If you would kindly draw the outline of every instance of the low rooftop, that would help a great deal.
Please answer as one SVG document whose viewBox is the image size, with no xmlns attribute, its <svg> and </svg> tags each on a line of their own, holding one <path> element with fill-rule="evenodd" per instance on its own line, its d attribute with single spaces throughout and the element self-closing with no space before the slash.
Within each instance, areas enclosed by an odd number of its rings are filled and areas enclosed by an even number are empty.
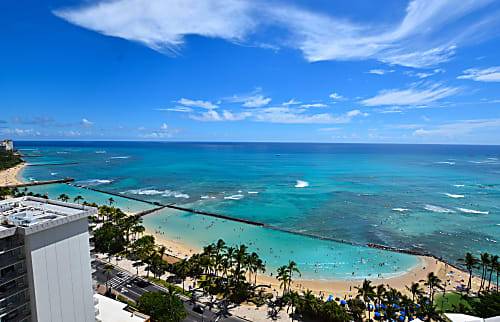
<svg viewBox="0 0 500 322">
<path fill-rule="evenodd" d="M 17 228 L 23 228 L 24 233 L 27 234 L 79 219 L 98 213 L 96 208 L 69 203 L 60 202 L 53 200 L 27 196 L 25 197 L 10 199 L 0 201 L 0 238 L 3 231 L 10 230 Z"/>
</svg>

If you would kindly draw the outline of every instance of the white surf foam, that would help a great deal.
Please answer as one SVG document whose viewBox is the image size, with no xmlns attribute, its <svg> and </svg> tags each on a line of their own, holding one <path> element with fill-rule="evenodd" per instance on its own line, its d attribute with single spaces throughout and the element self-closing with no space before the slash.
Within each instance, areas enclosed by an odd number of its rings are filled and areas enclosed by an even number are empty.
<svg viewBox="0 0 500 322">
<path fill-rule="evenodd" d="M 96 154 L 103 154 L 107 153 L 107 151 L 95 151 Z"/>
<path fill-rule="evenodd" d="M 462 184 L 457 184 L 453 186 L 457 187 L 464 187 L 464 185 Z"/>
<path fill-rule="evenodd" d="M 456 209 L 463 212 L 467 213 L 480 214 L 489 214 L 489 212 L 487 211 L 482 211 L 474 210 L 470 209 L 462 208 L 457 207 Z"/>
<path fill-rule="evenodd" d="M 166 197 L 184 198 L 187 199 L 190 197 L 189 195 L 184 193 L 170 190 L 167 189 L 162 191 L 154 189 L 132 189 L 121 193 L 128 193 L 140 195 L 160 195 Z"/>
<path fill-rule="evenodd" d="M 310 186 L 308 185 L 310 184 L 306 181 L 301 180 L 297 180 L 297 182 L 295 186 L 297 188 L 301 188 Z"/>
<path fill-rule="evenodd" d="M 403 208 L 394 208 L 391 210 L 396 211 L 402 212 L 409 211 L 409 209 Z"/>
<path fill-rule="evenodd" d="M 60 154 L 68 154 L 68 152 L 64 151 L 58 151 L 55 153 Z"/>
<path fill-rule="evenodd" d="M 201 196 L 201 199 L 208 199 L 211 197 L 209 196 Z"/>
<path fill-rule="evenodd" d="M 108 184 L 112 182 L 114 180 L 102 179 L 88 179 L 90 180 L 86 180 L 79 182 L 83 185 L 88 186 L 93 186 L 103 184 Z"/>
<path fill-rule="evenodd" d="M 224 199 L 234 200 L 238 200 L 243 198 L 244 196 L 240 194 L 235 194 L 237 195 L 233 195 L 224 197 Z"/>
<path fill-rule="evenodd" d="M 447 193 L 442 193 L 445 195 L 452 198 L 462 198 L 466 197 L 464 195 L 460 195 Z"/>
<path fill-rule="evenodd" d="M 260 192 L 254 191 L 249 191 L 246 193 L 251 194 L 257 194 Z"/>
<path fill-rule="evenodd" d="M 426 210 L 438 213 L 455 213 L 455 211 L 453 210 L 441 207 L 432 205 L 425 205 L 424 209 L 426 209 Z"/>
<path fill-rule="evenodd" d="M 435 162 L 439 164 L 444 164 L 455 165 L 455 162 L 447 161 L 443 161 L 439 162 Z"/>
<path fill-rule="evenodd" d="M 53 176 L 57 175 L 57 172 L 51 172 L 50 174 Z"/>
<path fill-rule="evenodd" d="M 110 157 L 110 159 L 127 159 L 131 157 L 129 156 L 113 156 L 115 157 Z"/>
</svg>

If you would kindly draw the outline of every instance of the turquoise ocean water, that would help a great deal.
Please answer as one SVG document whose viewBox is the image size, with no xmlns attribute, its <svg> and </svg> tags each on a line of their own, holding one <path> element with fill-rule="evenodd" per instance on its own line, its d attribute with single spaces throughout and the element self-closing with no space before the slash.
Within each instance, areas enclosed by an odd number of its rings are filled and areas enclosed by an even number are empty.
<svg viewBox="0 0 500 322">
<path fill-rule="evenodd" d="M 32 163 L 52 163 L 79 162 L 75 165 L 27 167 L 23 175 L 26 180 L 44 180 L 70 176 L 80 184 L 153 201 L 182 204 L 187 207 L 261 222 L 281 228 L 327 237 L 352 241 L 360 244 L 373 243 L 429 252 L 453 262 L 467 251 L 500 253 L 500 146 L 397 145 L 351 144 L 207 143 L 57 142 L 15 142 L 25 152 L 41 152 L 42 157 L 27 159 Z M 220 238 L 232 243 L 245 242 L 262 255 L 271 269 L 292 259 L 299 263 L 304 278 L 342 279 L 366 277 L 385 276 L 408 270 L 418 262 L 411 256 L 293 235 L 177 211 L 165 210 L 143 218 L 149 230 L 160 230 L 168 237 L 179 239 L 197 247 Z M 73 197 L 79 193 L 89 200 L 104 202 L 109 196 L 60 184 L 32 188 L 55 197 L 64 191 Z M 132 211 L 148 209 L 148 205 L 114 197 L 120 207 Z"/>
</svg>

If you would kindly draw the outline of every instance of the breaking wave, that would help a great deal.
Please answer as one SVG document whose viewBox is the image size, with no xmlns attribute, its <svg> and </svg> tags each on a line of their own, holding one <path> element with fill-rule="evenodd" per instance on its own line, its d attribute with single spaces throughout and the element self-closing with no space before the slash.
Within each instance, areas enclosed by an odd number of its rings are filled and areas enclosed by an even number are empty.
<svg viewBox="0 0 500 322">
<path fill-rule="evenodd" d="M 424 209 L 430 211 L 438 213 L 455 213 L 455 211 L 453 210 L 441 207 L 432 205 L 425 205 Z"/>
<path fill-rule="evenodd" d="M 301 180 L 297 180 L 297 182 L 295 186 L 297 188 L 301 188 L 310 186 L 308 185 L 310 184 L 306 181 Z"/>
<path fill-rule="evenodd" d="M 447 193 L 442 193 L 445 195 L 452 198 L 462 198 L 466 197 L 464 195 L 460 195 Z"/>
<path fill-rule="evenodd" d="M 489 214 L 489 212 L 487 211 L 482 211 L 474 210 L 470 209 L 462 208 L 457 207 L 456 209 L 463 212 L 467 213 L 480 214 Z"/>
<path fill-rule="evenodd" d="M 155 195 L 160 195 L 164 197 L 168 197 L 183 198 L 188 199 L 190 196 L 187 194 L 180 192 L 170 190 L 166 189 L 167 190 L 146 189 L 132 189 L 122 192 L 123 193 L 127 193 L 139 195 L 144 195 L 148 196 Z"/>
</svg>

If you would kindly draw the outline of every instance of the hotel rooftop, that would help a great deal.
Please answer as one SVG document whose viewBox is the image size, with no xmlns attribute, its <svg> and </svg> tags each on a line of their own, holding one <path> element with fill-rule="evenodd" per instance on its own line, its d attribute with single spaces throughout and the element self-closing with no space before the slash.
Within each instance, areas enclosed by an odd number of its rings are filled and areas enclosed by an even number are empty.
<svg viewBox="0 0 500 322">
<path fill-rule="evenodd" d="M 28 196 L 24 197 L 4 200 L 0 201 L 0 238 L 15 233 L 16 229 L 20 228 L 20 233 L 25 235 L 56 226 L 78 220 L 82 218 L 96 213 L 95 208 L 75 204 L 63 203 L 58 201 Z"/>
</svg>

